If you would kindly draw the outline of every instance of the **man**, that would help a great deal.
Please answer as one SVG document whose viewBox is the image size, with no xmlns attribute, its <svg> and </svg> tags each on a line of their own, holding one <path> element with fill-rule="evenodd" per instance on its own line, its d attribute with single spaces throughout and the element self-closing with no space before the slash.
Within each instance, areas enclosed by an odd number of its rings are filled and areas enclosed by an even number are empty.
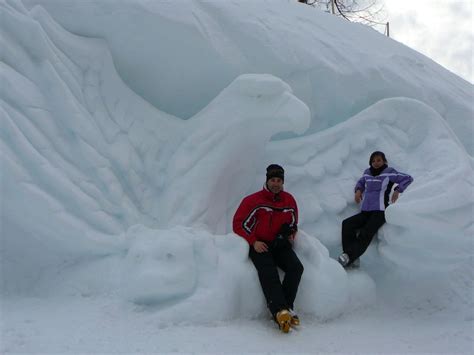
<svg viewBox="0 0 474 355">
<path fill-rule="evenodd" d="M 284 177 L 284 169 L 276 164 L 272 164 L 267 167 L 266 182 L 262 190 L 246 197 L 242 201 L 234 216 L 233 223 L 233 229 L 235 233 L 246 239 L 250 246 L 249 256 L 257 270 L 261 286 L 269 309 L 280 328 L 284 333 L 288 332 L 291 326 L 299 325 L 299 319 L 293 310 L 293 305 L 297 292 L 298 287 L 303 271 L 303 266 L 291 247 L 297 231 L 298 213 L 296 201 L 291 194 L 283 191 Z M 285 272 L 283 282 L 280 281 L 277 266 Z"/>
</svg>

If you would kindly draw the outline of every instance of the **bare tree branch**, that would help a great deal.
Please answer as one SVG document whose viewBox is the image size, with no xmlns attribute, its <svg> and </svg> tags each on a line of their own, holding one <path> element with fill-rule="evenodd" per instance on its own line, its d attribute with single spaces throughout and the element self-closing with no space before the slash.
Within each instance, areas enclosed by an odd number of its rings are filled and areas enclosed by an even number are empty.
<svg viewBox="0 0 474 355">
<path fill-rule="evenodd" d="M 383 4 L 378 0 L 333 0 L 336 11 L 335 15 L 342 17 L 349 21 L 361 23 L 370 26 L 384 25 L 386 24 Z M 297 0 L 300 2 L 314 7 L 325 8 L 326 11 L 329 11 L 331 4 L 331 0 Z"/>
</svg>

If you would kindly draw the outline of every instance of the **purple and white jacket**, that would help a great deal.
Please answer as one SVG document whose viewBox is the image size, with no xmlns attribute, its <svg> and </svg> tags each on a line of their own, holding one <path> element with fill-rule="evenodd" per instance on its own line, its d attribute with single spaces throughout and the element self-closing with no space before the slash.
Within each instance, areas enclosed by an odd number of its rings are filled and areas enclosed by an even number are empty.
<svg viewBox="0 0 474 355">
<path fill-rule="evenodd" d="M 363 176 L 358 181 L 355 187 L 354 191 L 360 190 L 363 194 L 363 199 L 361 209 L 363 211 L 384 211 L 389 203 L 389 197 L 393 184 L 399 184 L 395 187 L 395 191 L 403 192 L 414 179 L 408 174 L 401 173 L 390 167 L 386 167 L 379 175 L 373 176 L 369 168 L 365 170 Z"/>
</svg>

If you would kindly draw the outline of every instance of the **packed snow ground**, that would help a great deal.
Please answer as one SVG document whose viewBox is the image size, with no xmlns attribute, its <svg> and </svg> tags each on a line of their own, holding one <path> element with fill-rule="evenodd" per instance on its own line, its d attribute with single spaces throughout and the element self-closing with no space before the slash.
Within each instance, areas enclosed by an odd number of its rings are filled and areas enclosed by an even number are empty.
<svg viewBox="0 0 474 355">
<path fill-rule="evenodd" d="M 472 134 L 472 86 L 422 56 L 360 26 L 347 24 L 324 14 L 305 12 L 299 4 L 283 0 L 267 10 L 266 2 L 190 3 L 187 9 L 170 2 L 67 2 L 26 8 L 39 1 L 0 1 L 2 54 L 0 97 L 2 102 L 0 139 L 2 176 L 1 235 L 2 306 L 0 352 L 30 352 L 236 352 L 473 352 L 473 160 L 469 154 Z M 267 314 L 255 271 L 247 256 L 248 244 L 229 230 L 231 217 L 242 196 L 262 187 L 265 166 L 276 161 L 286 168 L 285 186 L 299 201 L 301 230 L 295 248 L 305 267 L 297 302 L 304 326 L 283 340 Z M 352 200 L 353 185 L 366 166 L 369 153 L 380 149 L 386 152 L 390 165 L 415 177 L 415 182 L 387 212 L 387 222 L 363 259 L 361 269 L 347 273 L 333 259 L 340 251 L 340 222 L 358 210 Z M 161 51 L 137 55 L 132 33 L 140 35 L 142 46 Z M 379 57 L 364 54 L 384 49 L 390 65 L 373 74 L 380 65 Z M 312 29 L 310 37 L 300 38 L 295 28 Z M 344 58 L 344 71 L 334 65 L 333 57 Z M 121 79 L 154 104 L 155 108 L 126 86 Z M 308 41 L 314 41 L 321 52 L 308 50 Z M 173 41 L 160 37 L 156 45 L 156 33 L 166 33 Z M 173 73 L 167 56 L 176 59 Z M 190 31 L 198 23 L 201 31 Z M 334 84 L 340 100 L 335 101 Z"/>
<path fill-rule="evenodd" d="M 284 336 L 275 328 L 273 322 L 265 317 L 248 320 L 244 319 L 198 323 L 162 324 L 156 313 L 134 308 L 130 305 L 120 305 L 108 299 L 82 299 L 56 300 L 47 304 L 39 299 L 22 298 L 6 304 L 5 308 L 15 310 L 4 312 L 8 323 L 2 329 L 3 338 L 2 353 L 128 353 L 210 353 L 214 354 L 275 353 L 289 354 L 318 353 L 422 353 L 439 354 L 470 353 L 472 348 L 472 324 L 460 315 L 440 311 L 433 308 L 412 308 L 402 309 L 385 304 L 380 305 L 374 304 L 369 308 L 347 313 L 341 317 L 325 322 L 305 315 L 302 328 Z"/>
</svg>

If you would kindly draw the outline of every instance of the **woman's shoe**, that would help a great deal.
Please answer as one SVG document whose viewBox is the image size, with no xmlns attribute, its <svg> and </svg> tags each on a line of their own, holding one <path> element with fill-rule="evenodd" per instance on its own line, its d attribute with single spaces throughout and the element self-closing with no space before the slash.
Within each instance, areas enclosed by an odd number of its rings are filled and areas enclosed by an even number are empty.
<svg viewBox="0 0 474 355">
<path fill-rule="evenodd" d="M 358 258 L 354 260 L 349 266 L 349 268 L 359 268 L 360 266 L 360 258 Z"/>
<path fill-rule="evenodd" d="M 342 253 L 337 259 L 340 264 L 344 267 L 346 267 L 350 261 L 348 254 L 344 253 Z"/>
</svg>

